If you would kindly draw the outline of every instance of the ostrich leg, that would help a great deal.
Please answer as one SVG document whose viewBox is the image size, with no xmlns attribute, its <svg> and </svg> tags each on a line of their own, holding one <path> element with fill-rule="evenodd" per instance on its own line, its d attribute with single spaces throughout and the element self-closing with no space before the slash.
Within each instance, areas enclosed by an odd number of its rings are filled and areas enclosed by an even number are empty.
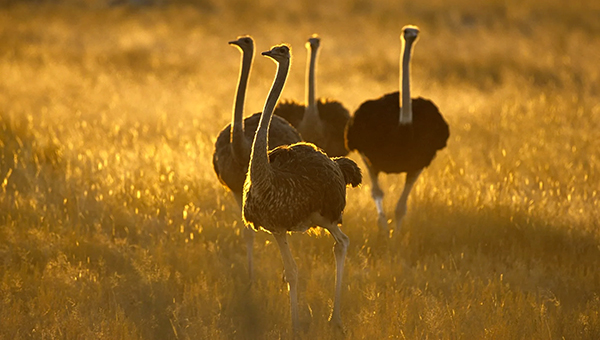
<svg viewBox="0 0 600 340">
<path fill-rule="evenodd" d="M 253 246 L 255 234 L 256 233 L 253 229 L 249 228 L 243 227 L 242 233 L 246 244 L 247 258 L 247 262 L 249 278 L 251 284 L 254 280 L 253 257 Z M 240 208 L 240 212 L 242 209 L 242 198 L 235 195 L 236 202 L 237 202 Z"/>
<path fill-rule="evenodd" d="M 344 264 L 348 246 L 349 244 L 349 238 L 341 230 L 336 223 L 331 223 L 330 225 L 325 227 L 335 239 L 334 251 L 336 262 L 335 296 L 333 309 L 330 321 L 336 326 L 343 329 L 340 310 L 341 310 L 341 300 L 342 280 L 344 268 Z"/>
<path fill-rule="evenodd" d="M 250 282 L 254 282 L 253 256 L 253 245 L 254 241 L 255 231 L 249 228 L 243 228 L 243 233 L 244 239 L 246 243 L 247 257 L 247 262 Z"/>
<path fill-rule="evenodd" d="M 405 183 L 403 190 L 396 207 L 395 212 L 395 225 L 394 234 L 399 233 L 401 227 L 402 221 L 406 213 L 407 209 L 407 203 L 409 195 L 412 189 L 423 169 L 412 172 L 407 172 Z"/>
<path fill-rule="evenodd" d="M 363 155 L 363 162 L 367 167 L 368 171 L 371 181 L 371 194 L 374 201 L 375 202 L 378 215 L 378 224 L 380 231 L 385 232 L 389 231 L 388 227 L 387 218 L 384 211 L 383 206 L 383 200 L 384 194 L 383 190 L 379 187 L 378 179 L 379 171 L 373 168 Z"/>
<path fill-rule="evenodd" d="M 298 302 L 298 294 L 297 289 L 298 279 L 297 266 L 294 260 L 288 244 L 286 233 L 273 233 L 279 247 L 282 257 L 284 266 L 285 276 L 289 286 L 290 307 L 291 311 L 292 326 L 294 333 L 298 333 L 299 329 Z"/>
</svg>

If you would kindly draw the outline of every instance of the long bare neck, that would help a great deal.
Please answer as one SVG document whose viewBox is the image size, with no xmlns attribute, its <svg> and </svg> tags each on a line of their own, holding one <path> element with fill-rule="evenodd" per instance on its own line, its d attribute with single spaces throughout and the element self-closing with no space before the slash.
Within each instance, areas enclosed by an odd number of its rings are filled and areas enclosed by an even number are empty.
<svg viewBox="0 0 600 340">
<path fill-rule="evenodd" d="M 253 51 L 248 52 L 242 49 L 242 56 L 241 65 L 238 83 L 231 126 L 230 142 L 232 146 L 234 156 L 238 161 L 247 162 L 250 153 L 249 144 L 244 135 L 244 127 L 243 116 L 246 91 L 253 58 Z"/>
<path fill-rule="evenodd" d="M 406 124 L 412 124 L 413 119 L 412 108 L 411 96 L 410 89 L 410 63 L 412 48 L 413 43 L 403 40 L 403 50 L 401 64 L 401 94 L 399 122 L 401 125 Z"/>
<path fill-rule="evenodd" d="M 271 170 L 268 158 L 268 133 L 274 109 L 283 89 L 288 73 L 290 64 L 289 59 L 278 63 L 277 73 L 266 101 L 253 142 L 250 159 L 249 174 L 251 181 L 255 178 L 261 175 L 270 173 Z"/>
<path fill-rule="evenodd" d="M 304 123 L 314 122 L 318 120 L 319 114 L 317 108 L 316 98 L 315 94 L 316 90 L 316 80 L 315 82 L 316 74 L 316 62 L 318 50 L 318 46 L 314 48 L 310 47 L 310 55 L 309 60 L 307 64 L 306 81 L 306 87 L 305 92 L 306 98 L 306 106 L 304 116 L 301 124 Z"/>
</svg>

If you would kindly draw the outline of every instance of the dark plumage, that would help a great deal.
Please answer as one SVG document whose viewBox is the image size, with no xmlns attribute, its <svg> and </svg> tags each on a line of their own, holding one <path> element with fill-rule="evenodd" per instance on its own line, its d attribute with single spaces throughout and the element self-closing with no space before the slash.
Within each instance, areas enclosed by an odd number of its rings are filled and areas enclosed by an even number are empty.
<svg viewBox="0 0 600 340">
<path fill-rule="evenodd" d="M 297 102 L 289 100 L 283 102 L 278 105 L 275 111 L 275 115 L 283 118 L 299 130 L 303 138 L 307 141 L 316 145 L 325 151 L 328 156 L 334 157 L 345 156 L 349 152 L 346 148 L 344 142 L 344 129 L 350 117 L 349 111 L 339 102 L 331 99 L 319 98 L 316 104 L 320 122 L 324 130 L 313 137 L 305 137 L 315 133 L 316 123 L 307 123 L 307 127 L 303 129 L 300 124 L 306 110 L 306 106 Z M 311 129 L 314 131 L 307 131 Z"/>
<path fill-rule="evenodd" d="M 234 156 L 230 139 L 231 124 L 228 124 L 218 135 L 213 156 L 213 167 L 219 179 L 233 194 L 241 205 L 241 200 L 244 182 L 248 167 L 250 156 L 250 147 L 262 113 L 258 112 L 244 119 L 244 136 L 248 142 L 247 158 L 245 155 L 241 160 Z M 301 136 L 294 127 L 289 124 L 285 119 L 274 115 L 271 124 L 272 127 L 269 132 L 269 149 L 273 149 L 279 146 L 296 143 L 302 140 Z"/>
<path fill-rule="evenodd" d="M 383 210 L 382 202 L 384 194 L 378 183 L 379 172 L 390 173 L 406 173 L 406 179 L 404 188 L 396 207 L 396 229 L 399 229 L 407 208 L 407 201 L 411 190 L 422 170 L 430 165 L 438 150 L 445 148 L 449 135 L 449 127 L 434 103 L 424 98 L 410 98 L 410 84 L 409 79 L 410 53 L 419 31 L 415 26 L 408 26 L 403 29 L 402 86 L 402 99 L 399 92 L 393 92 L 378 99 L 365 101 L 357 110 L 347 125 L 345 136 L 346 145 L 349 150 L 355 150 L 360 153 L 368 169 L 372 184 L 372 195 L 377 207 L 380 227 L 387 232 L 387 219 Z M 401 107 L 401 102 L 407 107 Z"/>
<path fill-rule="evenodd" d="M 244 182 L 248 168 L 250 157 L 251 144 L 260 119 L 261 114 L 257 113 L 243 120 L 245 94 L 253 57 L 254 45 L 253 39 L 247 35 L 229 43 L 240 48 L 242 55 L 240 74 L 234 107 L 232 123 L 227 125 L 218 135 L 213 156 L 213 167 L 218 178 L 232 193 L 241 210 L 242 202 L 242 195 Z M 281 145 L 290 144 L 301 141 L 300 134 L 286 121 L 279 117 L 274 117 L 270 134 L 269 148 L 273 148 Z M 253 259 L 252 255 L 254 232 L 245 228 L 244 237 L 246 242 L 249 274 L 251 279 L 253 275 Z"/>
<path fill-rule="evenodd" d="M 296 127 L 301 134 L 304 140 L 313 143 L 325 151 L 330 156 L 334 157 L 347 155 L 349 151 L 345 148 L 344 139 L 344 129 L 350 117 L 349 111 L 339 102 L 331 99 L 322 99 L 316 100 L 315 92 L 316 64 L 317 52 L 320 45 L 320 39 L 314 36 L 309 39 L 307 44 L 310 54 L 308 61 L 306 80 L 306 103 L 302 104 L 291 100 L 284 101 L 277 106 L 275 110 L 275 115 L 282 117 Z"/>
<path fill-rule="evenodd" d="M 347 158 L 339 158 L 331 159 L 312 144 L 306 143 L 299 143 L 289 146 L 283 146 L 269 151 L 269 160 L 272 173 L 269 181 L 260 181 L 252 182 L 252 190 L 247 190 L 244 208 L 244 220 L 256 229 L 260 227 L 272 233 L 287 231 L 298 231 L 302 232 L 315 225 L 310 225 L 310 215 L 316 212 L 331 222 L 341 223 L 342 212 L 346 204 L 345 195 L 347 185 L 358 186 L 361 181 L 361 173 L 355 162 Z"/>
<path fill-rule="evenodd" d="M 360 169 L 352 160 L 345 158 L 330 158 L 313 144 L 301 143 L 279 147 L 267 153 L 267 136 L 274 108 L 283 88 L 289 69 L 291 55 L 287 45 L 279 45 L 262 54 L 270 57 L 278 63 L 278 71 L 264 108 L 262 116 L 253 143 L 249 169 L 244 187 L 243 206 L 243 219 L 247 226 L 268 231 L 275 237 L 283 259 L 286 278 L 289 284 L 290 303 L 293 329 L 297 332 L 299 325 L 297 295 L 297 268 L 287 242 L 287 233 L 293 231 L 303 231 L 313 227 L 320 226 L 328 230 L 336 241 L 334 249 L 336 260 L 336 286 L 332 322 L 341 327 L 340 301 L 341 297 L 341 282 L 345 257 L 349 240 L 339 227 L 346 201 L 345 196 L 347 185 L 357 186 L 361 181 Z"/>
<path fill-rule="evenodd" d="M 356 150 L 366 157 L 371 167 L 378 171 L 386 173 L 393 173 L 414 172 L 429 166 L 438 151 L 445 147 L 449 134 L 448 126 L 434 103 L 427 99 L 419 98 L 412 99 L 413 115 L 413 123 L 409 125 L 398 125 L 400 105 L 399 92 L 394 92 L 377 99 L 364 102 L 357 110 L 348 125 L 346 134 L 347 146 L 349 150 Z"/>
</svg>

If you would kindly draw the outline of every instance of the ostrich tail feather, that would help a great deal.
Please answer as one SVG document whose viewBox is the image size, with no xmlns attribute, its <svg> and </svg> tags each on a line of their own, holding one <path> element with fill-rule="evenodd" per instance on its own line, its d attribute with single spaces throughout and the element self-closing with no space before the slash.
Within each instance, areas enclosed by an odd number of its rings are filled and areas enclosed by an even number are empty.
<svg viewBox="0 0 600 340">
<path fill-rule="evenodd" d="M 345 179 L 346 185 L 350 185 L 353 187 L 355 187 L 362 183 L 362 174 L 360 169 L 356 163 L 352 160 L 348 158 L 344 157 L 338 157 L 332 159 L 337 163 L 341 170 Z"/>
</svg>

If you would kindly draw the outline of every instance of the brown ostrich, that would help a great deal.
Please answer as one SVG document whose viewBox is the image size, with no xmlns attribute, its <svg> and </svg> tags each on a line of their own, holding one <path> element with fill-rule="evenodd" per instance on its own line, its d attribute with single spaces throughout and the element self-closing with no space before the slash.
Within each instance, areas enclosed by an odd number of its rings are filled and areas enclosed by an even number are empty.
<svg viewBox="0 0 600 340">
<path fill-rule="evenodd" d="M 256 230 L 262 229 L 274 235 L 282 256 L 286 279 L 289 285 L 289 290 L 292 325 L 295 332 L 299 329 L 297 291 L 298 277 L 296 264 L 292 256 L 287 240 L 287 233 L 292 232 L 303 232 L 310 228 L 319 226 L 329 231 L 335 240 L 334 252 L 336 260 L 336 276 L 334 305 L 330 321 L 342 328 L 340 308 L 343 269 L 349 239 L 340 229 L 347 185 L 358 186 L 362 178 L 359 168 L 354 161 L 344 157 L 330 158 L 313 144 L 301 143 L 279 147 L 268 152 L 268 133 L 274 110 L 284 85 L 289 70 L 291 55 L 288 45 L 279 45 L 261 54 L 272 58 L 278 65 L 277 74 L 265 104 L 259 125 L 253 142 L 249 168 L 244 187 L 242 216 L 246 225 Z"/>
<path fill-rule="evenodd" d="M 348 155 L 348 151 L 345 146 L 344 141 L 344 129 L 350 117 L 349 112 L 340 102 L 334 100 L 321 98 L 317 101 L 315 96 L 316 63 L 318 51 L 320 44 L 320 38 L 314 35 L 306 42 L 306 46 L 310 54 L 307 65 L 306 80 L 306 102 L 303 104 L 289 100 L 279 103 L 275 110 L 275 114 L 285 119 L 298 129 L 305 141 L 313 143 L 322 149 L 330 156 L 335 157 Z"/>
<path fill-rule="evenodd" d="M 239 48 L 242 53 L 242 59 L 238 85 L 231 124 L 227 125 L 220 133 L 215 144 L 215 150 L 213 156 L 213 167 L 219 179 L 232 193 L 241 210 L 243 186 L 249 163 L 251 144 L 262 113 L 257 113 L 243 120 L 245 95 L 254 52 L 254 40 L 249 36 L 243 36 L 228 43 Z M 269 147 L 273 148 L 282 145 L 292 144 L 302 140 L 300 135 L 286 120 L 274 116 L 270 132 Z M 253 277 L 253 254 L 254 232 L 245 227 L 243 233 L 247 249 L 248 269 L 251 281 Z"/>
<path fill-rule="evenodd" d="M 399 231 L 403 218 L 406 214 L 408 197 L 416 181 L 424 168 L 430 164 L 437 152 L 445 147 L 449 136 L 449 128 L 435 104 L 429 100 L 422 98 L 410 98 L 410 61 L 412 48 L 417 39 L 419 31 L 416 26 L 405 26 L 401 37 L 403 49 L 401 64 L 401 78 L 402 96 L 397 92 L 389 93 L 378 99 L 365 101 L 357 110 L 349 122 L 345 134 L 346 144 L 349 150 L 355 150 L 360 153 L 368 169 L 372 184 L 372 195 L 377 207 L 379 224 L 382 230 L 387 231 L 387 219 L 383 209 L 383 192 L 378 183 L 379 172 L 390 173 L 406 173 L 405 185 L 395 210 L 395 232 Z"/>
</svg>

